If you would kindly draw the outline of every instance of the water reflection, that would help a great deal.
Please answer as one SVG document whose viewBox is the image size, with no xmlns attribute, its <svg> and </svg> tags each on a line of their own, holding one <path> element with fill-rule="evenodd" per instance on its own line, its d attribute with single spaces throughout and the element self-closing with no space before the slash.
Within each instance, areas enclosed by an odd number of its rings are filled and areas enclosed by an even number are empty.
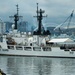
<svg viewBox="0 0 75 75">
<path fill-rule="evenodd" d="M 3 71 L 9 75 L 74 75 L 75 73 L 75 59 L 72 59 L 68 58 L 70 59 L 64 58 L 49 58 L 35 57 L 24 57 L 10 56 L 0 56 L 0 67 Z"/>
</svg>

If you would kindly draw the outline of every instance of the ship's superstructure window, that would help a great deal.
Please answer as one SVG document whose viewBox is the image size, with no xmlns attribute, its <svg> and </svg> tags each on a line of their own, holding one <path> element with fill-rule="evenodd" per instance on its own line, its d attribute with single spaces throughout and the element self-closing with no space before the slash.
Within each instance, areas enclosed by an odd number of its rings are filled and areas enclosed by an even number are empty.
<svg viewBox="0 0 75 75">
<path fill-rule="evenodd" d="M 32 43 L 30 43 L 30 46 L 32 46 Z"/>
<path fill-rule="evenodd" d="M 7 49 L 11 49 L 14 50 L 14 46 L 10 45 L 11 46 L 6 46 L 9 48 Z"/>
<path fill-rule="evenodd" d="M 24 47 L 24 50 L 29 51 L 33 50 L 30 48 L 32 47 Z"/>
<path fill-rule="evenodd" d="M 50 48 L 46 47 L 43 47 L 43 51 L 51 51 L 51 48 L 49 47 Z"/>
<path fill-rule="evenodd" d="M 41 51 L 41 47 L 33 47 L 33 50 L 36 51 Z"/>
<path fill-rule="evenodd" d="M 69 49 L 65 49 L 64 51 L 69 51 Z"/>
<path fill-rule="evenodd" d="M 23 50 L 23 47 L 20 46 L 16 46 L 16 49 L 19 50 Z"/>
</svg>

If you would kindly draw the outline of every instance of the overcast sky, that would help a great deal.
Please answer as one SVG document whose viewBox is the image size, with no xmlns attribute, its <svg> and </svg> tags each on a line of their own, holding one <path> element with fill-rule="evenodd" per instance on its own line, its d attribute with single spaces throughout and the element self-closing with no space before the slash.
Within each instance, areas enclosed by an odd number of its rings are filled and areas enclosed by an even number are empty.
<svg viewBox="0 0 75 75">
<path fill-rule="evenodd" d="M 23 17 L 23 20 L 30 21 L 35 21 L 33 20 L 34 18 L 32 17 L 36 15 L 36 3 L 39 3 L 39 8 L 41 8 L 46 11 L 45 12 L 43 15 L 48 15 L 48 17 L 44 19 L 45 22 L 52 23 L 56 23 L 60 24 L 60 23 L 64 22 L 65 19 L 71 14 L 72 10 L 75 10 L 75 0 L 0 0 L 0 18 L 4 21 L 10 21 L 9 16 L 14 15 L 15 12 L 16 14 L 16 6 L 14 5 L 18 4 L 19 6 L 19 11 L 20 15 L 24 16 Z"/>
</svg>

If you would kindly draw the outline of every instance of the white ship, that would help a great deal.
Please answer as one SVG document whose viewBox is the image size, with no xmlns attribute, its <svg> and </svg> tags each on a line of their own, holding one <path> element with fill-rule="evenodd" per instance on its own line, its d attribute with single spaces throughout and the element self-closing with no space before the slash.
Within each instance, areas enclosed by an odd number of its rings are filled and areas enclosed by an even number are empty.
<svg viewBox="0 0 75 75">
<path fill-rule="evenodd" d="M 38 26 L 38 30 L 36 31 L 34 31 L 33 35 L 29 34 L 29 35 L 25 33 L 21 33 L 17 32 L 17 25 L 18 17 L 19 19 L 18 13 L 14 16 L 15 18 L 15 29 L 13 29 L 12 33 L 10 33 L 6 35 L 0 35 L 0 55 L 8 55 L 13 56 L 11 55 L 15 56 L 13 55 L 20 56 L 31 56 L 46 57 L 73 57 L 71 58 L 75 57 L 75 42 L 69 38 L 64 38 L 54 39 L 50 39 L 50 33 L 47 29 L 47 31 L 43 31 L 42 33 L 41 29 L 42 21 L 43 15 L 42 15 L 44 12 L 42 9 L 38 10 L 38 3 L 37 5 L 37 14 L 36 18 L 37 16 Z"/>
</svg>

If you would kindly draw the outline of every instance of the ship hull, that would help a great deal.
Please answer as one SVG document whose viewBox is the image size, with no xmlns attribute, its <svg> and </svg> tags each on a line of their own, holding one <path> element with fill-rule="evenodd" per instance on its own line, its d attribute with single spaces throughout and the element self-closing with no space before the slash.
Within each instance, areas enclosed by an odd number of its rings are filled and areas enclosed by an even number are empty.
<svg viewBox="0 0 75 75">
<path fill-rule="evenodd" d="M 28 50 L 23 50 L 9 49 L 0 49 L 0 55 L 4 55 L 17 56 L 33 56 L 36 57 L 34 56 L 41 57 L 52 57 L 56 58 L 54 57 L 58 58 L 56 57 L 61 58 L 59 57 L 66 58 L 75 58 L 75 51 L 70 51 L 72 50 L 66 51 L 65 51 L 61 49 L 58 47 L 51 47 L 51 50 L 49 51 L 37 50 L 38 51 L 30 50 L 26 51 Z"/>
</svg>

